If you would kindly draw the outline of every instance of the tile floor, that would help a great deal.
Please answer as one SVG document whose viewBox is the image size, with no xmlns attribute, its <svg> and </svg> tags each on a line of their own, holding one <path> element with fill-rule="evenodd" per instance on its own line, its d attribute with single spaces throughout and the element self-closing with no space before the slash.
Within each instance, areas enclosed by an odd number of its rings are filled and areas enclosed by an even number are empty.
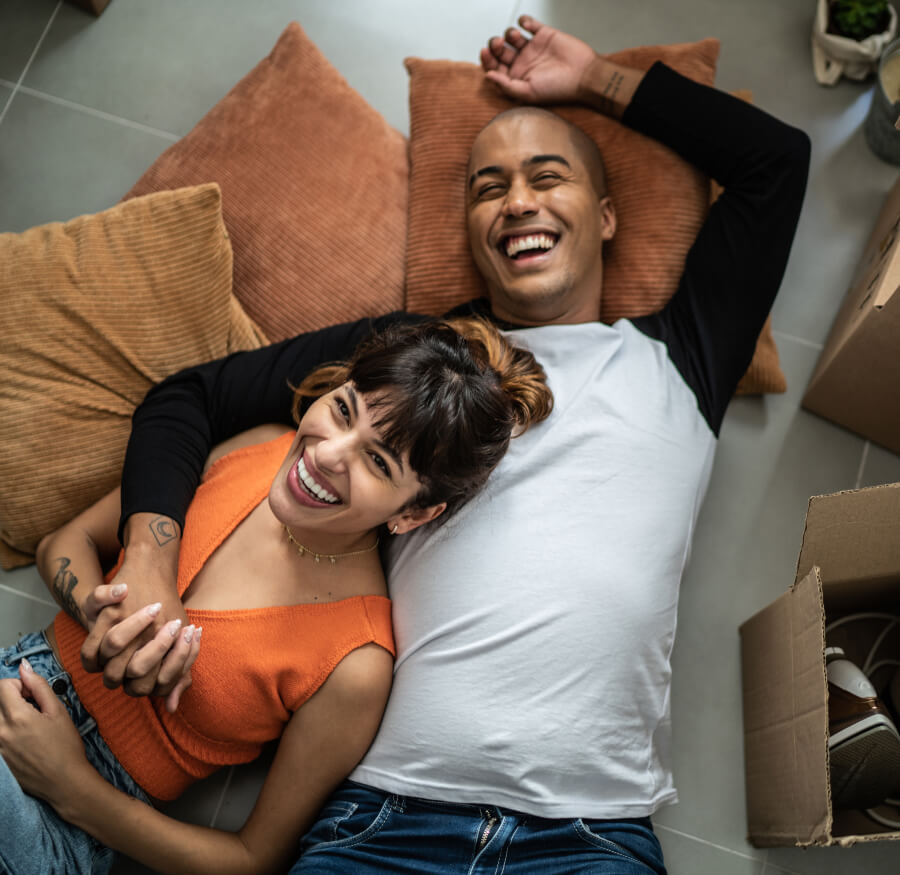
<svg viewBox="0 0 900 875">
<path fill-rule="evenodd" d="M 751 88 L 759 105 L 805 129 L 814 141 L 809 191 L 783 287 L 774 311 L 775 333 L 790 388 L 786 395 L 734 401 L 724 424 L 713 481 L 684 583 L 674 667 L 675 766 L 682 801 L 655 817 L 672 875 L 825 875 L 896 872 L 900 866 L 900 847 L 882 844 L 844 849 L 756 850 L 745 840 L 738 625 L 791 583 L 809 495 L 900 480 L 900 458 L 799 409 L 799 400 L 880 205 L 899 170 L 876 159 L 866 148 L 861 129 L 872 85 L 844 81 L 831 90 L 816 85 L 811 72 L 809 37 L 815 0 L 701 0 L 621 2 L 610 0 L 469 0 L 423 3 L 412 0 L 269 0 L 264 5 L 237 0 L 114 0 L 99 20 L 60 0 L 0 0 L 0 231 L 12 231 L 109 207 L 121 197 L 157 154 L 181 136 L 269 50 L 288 21 L 297 19 L 352 85 L 400 130 L 408 131 L 405 55 L 475 59 L 482 40 L 509 25 L 523 10 L 582 37 L 602 52 L 639 44 L 692 40 L 711 35 L 722 39 L 718 84 L 725 89 Z M 229 829 L 238 826 L 251 806 L 265 766 L 258 764 L 217 774 L 168 809 L 180 817 Z M 55 609 L 32 567 L 0 575 L 0 642 L 50 621 Z M 124 860 L 117 872 L 146 871 Z"/>
</svg>

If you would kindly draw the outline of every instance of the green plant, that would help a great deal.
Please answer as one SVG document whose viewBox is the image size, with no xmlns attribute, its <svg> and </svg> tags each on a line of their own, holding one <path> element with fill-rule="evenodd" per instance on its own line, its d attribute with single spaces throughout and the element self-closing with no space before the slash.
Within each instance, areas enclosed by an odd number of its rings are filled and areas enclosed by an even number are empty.
<svg viewBox="0 0 900 875">
<path fill-rule="evenodd" d="M 854 40 L 861 40 L 873 34 L 880 33 L 888 27 L 890 16 L 888 0 L 832 0 L 830 7 L 830 16 L 833 29 L 839 34 Z"/>
</svg>

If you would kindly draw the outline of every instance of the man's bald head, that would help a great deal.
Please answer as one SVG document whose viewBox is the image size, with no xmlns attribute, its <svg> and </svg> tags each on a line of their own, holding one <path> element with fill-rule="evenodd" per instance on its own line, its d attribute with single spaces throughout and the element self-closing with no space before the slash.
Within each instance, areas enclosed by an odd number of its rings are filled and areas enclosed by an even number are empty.
<svg viewBox="0 0 900 875">
<path fill-rule="evenodd" d="M 606 197 L 607 193 L 605 165 L 599 148 L 592 138 L 576 125 L 548 110 L 533 106 L 519 106 L 504 111 L 498 114 L 482 128 L 482 132 L 499 122 L 510 121 L 523 117 L 531 117 L 540 122 L 565 128 L 577 155 L 587 170 L 593 187 L 598 198 Z"/>
</svg>

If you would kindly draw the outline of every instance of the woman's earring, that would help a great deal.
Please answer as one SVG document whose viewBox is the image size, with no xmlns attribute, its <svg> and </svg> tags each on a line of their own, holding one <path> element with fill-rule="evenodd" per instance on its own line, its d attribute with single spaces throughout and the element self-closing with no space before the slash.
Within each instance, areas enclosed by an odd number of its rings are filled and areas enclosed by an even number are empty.
<svg viewBox="0 0 900 875">
<path fill-rule="evenodd" d="M 393 527 L 390 531 L 391 536 L 392 535 L 396 535 L 399 527 L 399 526 L 400 525 L 395 523 Z"/>
</svg>

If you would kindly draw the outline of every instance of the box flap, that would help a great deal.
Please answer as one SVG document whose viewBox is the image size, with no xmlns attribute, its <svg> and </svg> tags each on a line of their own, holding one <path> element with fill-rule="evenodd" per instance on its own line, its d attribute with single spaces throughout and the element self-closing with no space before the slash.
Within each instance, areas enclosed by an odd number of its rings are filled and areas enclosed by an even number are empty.
<svg viewBox="0 0 900 875">
<path fill-rule="evenodd" d="M 896 582 L 900 574 L 900 483 L 885 485 L 810 498 L 802 545 L 795 580 L 805 577 L 814 565 L 820 568 L 829 603 L 841 599 L 842 591 L 848 591 L 863 580 L 874 588 L 880 585 L 896 590 Z"/>
<path fill-rule="evenodd" d="M 827 690 L 824 663 L 824 620 L 821 580 L 815 567 L 788 592 L 740 626 L 741 644 L 746 785 L 749 840 L 756 846 L 827 844 L 830 840 L 831 821 L 827 758 Z"/>
<path fill-rule="evenodd" d="M 896 404 L 897 387 L 900 383 L 900 357 L 897 353 L 900 342 L 900 293 L 893 295 L 894 286 L 889 291 L 893 296 L 882 305 L 869 302 L 865 310 L 857 311 L 859 319 L 847 328 L 838 342 L 829 341 L 806 388 L 802 402 L 804 408 L 833 421 L 892 450 L 900 452 L 900 405 Z M 889 292 L 883 288 L 878 291 L 879 297 Z"/>
</svg>

